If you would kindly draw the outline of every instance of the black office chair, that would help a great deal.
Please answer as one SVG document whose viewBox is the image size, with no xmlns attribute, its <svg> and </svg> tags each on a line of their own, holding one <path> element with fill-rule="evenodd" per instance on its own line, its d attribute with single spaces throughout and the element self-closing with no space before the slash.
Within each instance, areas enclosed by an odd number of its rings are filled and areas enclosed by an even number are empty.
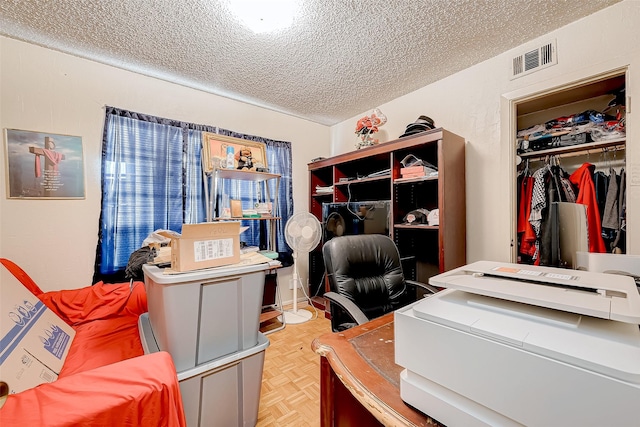
<svg viewBox="0 0 640 427">
<path fill-rule="evenodd" d="M 397 247 L 388 236 L 376 234 L 364 234 L 335 237 L 324 244 L 322 248 L 325 268 L 331 291 L 324 294 L 330 303 L 331 323 L 333 332 L 341 331 L 366 322 L 407 305 L 426 293 L 436 293 L 438 289 L 429 285 L 404 279 Z"/>
</svg>

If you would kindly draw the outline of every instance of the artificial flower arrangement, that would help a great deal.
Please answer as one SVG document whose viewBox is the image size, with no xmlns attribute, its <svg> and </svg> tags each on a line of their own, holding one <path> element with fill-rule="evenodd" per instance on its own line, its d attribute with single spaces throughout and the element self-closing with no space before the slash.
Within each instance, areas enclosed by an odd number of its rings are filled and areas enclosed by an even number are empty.
<svg viewBox="0 0 640 427">
<path fill-rule="evenodd" d="M 380 126 L 384 125 L 387 120 L 386 116 L 377 108 L 375 108 L 370 116 L 365 116 L 358 120 L 356 126 L 355 133 L 361 138 L 356 144 L 356 148 L 359 149 L 363 147 L 374 145 L 379 143 L 379 139 L 372 138 L 371 134 L 378 132 Z"/>
</svg>

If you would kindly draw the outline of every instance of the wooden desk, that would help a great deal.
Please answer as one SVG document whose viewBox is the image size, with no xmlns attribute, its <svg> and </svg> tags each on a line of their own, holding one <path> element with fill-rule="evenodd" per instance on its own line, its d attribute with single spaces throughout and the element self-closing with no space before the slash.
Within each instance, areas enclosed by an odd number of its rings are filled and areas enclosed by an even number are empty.
<svg viewBox="0 0 640 427">
<path fill-rule="evenodd" d="M 395 364 L 393 312 L 372 321 L 340 333 L 326 334 L 312 341 L 312 349 L 321 356 L 321 427 L 343 426 L 439 426 L 440 424 L 404 403 L 400 396 L 400 373 L 403 369 Z"/>
</svg>

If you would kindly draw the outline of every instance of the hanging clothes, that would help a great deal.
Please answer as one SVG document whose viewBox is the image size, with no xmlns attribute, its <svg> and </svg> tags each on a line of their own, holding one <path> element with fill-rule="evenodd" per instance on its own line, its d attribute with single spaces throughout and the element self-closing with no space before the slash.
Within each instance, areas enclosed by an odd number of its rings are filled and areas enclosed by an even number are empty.
<svg viewBox="0 0 640 427">
<path fill-rule="evenodd" d="M 554 266 L 560 266 L 560 235 L 557 206 L 557 202 L 575 202 L 576 199 L 573 187 L 568 178 L 569 176 L 557 163 L 557 159 L 551 158 L 552 165 L 549 170 L 545 175 L 545 181 L 546 199 L 547 207 L 543 214 L 539 238 L 539 265 Z"/>
<path fill-rule="evenodd" d="M 587 206 L 586 212 L 587 212 L 589 252 L 602 253 L 606 252 L 606 248 L 602 237 L 602 233 L 600 215 L 594 184 L 592 176 L 595 166 L 589 163 L 585 163 L 570 175 L 569 179 L 578 189 L 578 194 L 576 198 L 576 202 Z"/>
<path fill-rule="evenodd" d="M 619 195 L 618 199 L 619 211 L 619 228 L 615 239 L 612 245 L 612 252 L 622 254 L 626 253 L 626 173 L 624 169 L 622 169 L 620 174 Z"/>
<path fill-rule="evenodd" d="M 594 186 L 596 192 L 596 196 L 598 203 L 599 211 L 601 215 L 601 220 L 605 209 L 606 199 L 608 190 L 609 180 L 609 176 L 602 171 L 596 171 L 593 175 Z"/>
<path fill-rule="evenodd" d="M 528 219 L 529 219 L 531 212 L 531 205 L 534 182 L 534 178 L 531 176 L 523 176 L 520 185 L 519 197 L 520 201 L 519 206 L 519 210 L 517 226 L 517 231 L 520 237 L 519 244 L 519 254 L 526 257 L 531 258 L 535 255 L 536 249 L 535 243 L 537 238 L 535 231 Z"/>
<path fill-rule="evenodd" d="M 536 265 L 554 266 L 557 265 L 559 255 L 559 247 L 557 243 L 557 232 L 556 207 L 555 203 L 561 201 L 559 183 L 554 170 L 557 166 L 550 166 L 544 176 L 546 198 L 546 207 L 543 212 L 539 236 L 539 252 Z"/>
<path fill-rule="evenodd" d="M 533 257 L 535 265 L 539 265 L 540 261 L 539 257 L 540 237 L 543 215 L 546 212 L 547 202 L 545 178 L 550 169 L 548 164 L 539 169 L 533 174 L 534 182 L 532 193 L 531 208 L 529 219 L 536 236 L 535 249 Z"/>
<path fill-rule="evenodd" d="M 613 168 L 610 168 L 608 189 L 606 195 L 604 210 L 602 212 L 602 236 L 605 241 L 610 240 L 608 241 L 614 240 L 620 227 L 620 220 L 618 199 L 620 194 L 619 191 L 619 178 Z"/>
<path fill-rule="evenodd" d="M 558 182 L 557 185 L 559 190 L 560 197 L 562 202 L 567 202 L 576 203 L 576 195 L 572 184 L 569 179 L 569 175 L 564 169 L 559 166 L 552 168 L 555 178 Z"/>
</svg>

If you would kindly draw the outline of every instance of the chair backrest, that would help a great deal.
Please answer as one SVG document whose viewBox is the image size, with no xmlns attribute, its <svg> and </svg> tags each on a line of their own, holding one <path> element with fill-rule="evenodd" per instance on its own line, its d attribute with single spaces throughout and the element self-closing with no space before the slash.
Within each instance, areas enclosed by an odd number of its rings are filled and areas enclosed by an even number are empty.
<svg viewBox="0 0 640 427">
<path fill-rule="evenodd" d="M 406 285 L 401 266 L 397 247 L 388 236 L 376 234 L 366 234 L 336 237 L 323 244 L 323 255 L 326 272 L 331 291 L 335 292 L 347 298 L 359 307 L 369 319 L 378 317 L 401 307 L 407 303 Z M 334 315 L 332 310 L 332 325 Z"/>
</svg>

